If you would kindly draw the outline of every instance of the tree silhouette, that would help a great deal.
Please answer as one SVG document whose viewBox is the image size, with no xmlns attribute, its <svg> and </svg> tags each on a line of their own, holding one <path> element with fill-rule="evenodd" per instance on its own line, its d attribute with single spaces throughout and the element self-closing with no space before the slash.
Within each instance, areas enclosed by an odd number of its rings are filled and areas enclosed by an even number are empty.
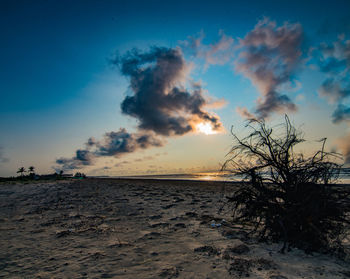
<svg viewBox="0 0 350 279">
<path fill-rule="evenodd" d="M 26 172 L 25 168 L 24 167 L 20 167 L 17 172 L 18 173 L 22 174 L 21 175 L 22 178 L 24 174 L 24 172 Z"/>
<path fill-rule="evenodd" d="M 28 170 L 30 174 L 30 178 L 33 179 L 35 175 L 35 167 L 34 166 L 30 166 L 28 169 Z"/>
<path fill-rule="evenodd" d="M 246 222 L 253 225 L 252 233 L 257 233 L 262 239 L 283 240 L 284 244 L 281 250 L 283 253 L 288 243 L 289 248 L 294 246 L 309 251 L 343 251 L 342 237 L 349 233 L 350 218 L 349 191 L 333 187 L 329 184 L 338 177 L 340 165 L 334 162 L 340 157 L 335 153 L 325 151 L 326 138 L 321 140 L 321 148 L 311 156 L 306 158 L 303 154 L 295 152 L 295 146 L 303 142 L 302 133 L 291 125 L 289 118 L 285 115 L 285 123 L 270 129 L 263 120 L 249 120 L 247 127 L 251 131 L 245 138 L 240 138 L 232 132 L 234 144 L 229 154 L 229 158 L 223 166 L 223 170 L 229 170 L 248 179 L 249 183 L 244 183 L 228 198 L 228 202 L 232 207 L 235 220 Z"/>
<path fill-rule="evenodd" d="M 74 177 L 79 178 L 86 178 L 86 175 L 83 173 L 78 172 L 76 173 L 75 173 Z"/>
</svg>

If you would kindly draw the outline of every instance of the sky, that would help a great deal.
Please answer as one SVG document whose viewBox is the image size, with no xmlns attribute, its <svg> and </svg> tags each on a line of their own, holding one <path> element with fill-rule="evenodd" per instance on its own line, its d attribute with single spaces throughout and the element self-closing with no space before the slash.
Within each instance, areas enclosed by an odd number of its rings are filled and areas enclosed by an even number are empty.
<svg viewBox="0 0 350 279">
<path fill-rule="evenodd" d="M 247 118 L 253 117 L 263 119 L 272 124 L 282 122 L 286 113 L 295 126 L 302 129 L 310 144 L 306 151 L 316 146 L 319 139 L 327 137 L 327 149 L 342 153 L 346 164 L 350 163 L 350 1 L 121 1 L 6 1 L 0 0 L 1 45 L 0 60 L 0 176 L 14 176 L 19 167 L 35 166 L 37 173 L 50 173 L 61 170 L 68 174 L 78 171 L 91 175 L 128 175 L 189 173 L 219 170 L 232 144 L 231 128 L 234 133 L 243 134 Z"/>
</svg>

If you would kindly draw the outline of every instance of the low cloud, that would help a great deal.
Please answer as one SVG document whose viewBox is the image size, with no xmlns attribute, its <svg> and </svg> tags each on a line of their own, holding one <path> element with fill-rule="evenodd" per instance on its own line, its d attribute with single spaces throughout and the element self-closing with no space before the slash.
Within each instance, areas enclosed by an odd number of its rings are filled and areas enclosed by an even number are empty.
<svg viewBox="0 0 350 279">
<path fill-rule="evenodd" d="M 56 164 L 57 164 L 61 167 L 55 168 L 58 170 L 62 169 L 65 170 L 79 169 L 88 166 L 93 165 L 96 156 L 88 150 L 80 149 L 79 149 L 75 152 L 75 156 L 71 158 L 60 158 L 56 160 Z"/>
<path fill-rule="evenodd" d="M 249 78 L 259 91 L 261 95 L 257 100 L 257 105 L 255 112 L 259 118 L 269 117 L 271 113 L 276 112 L 284 113 L 285 111 L 293 112 L 297 110 L 296 106 L 288 96 L 280 92 L 282 87 L 291 83 L 294 74 L 301 62 L 301 46 L 303 38 L 303 32 L 300 24 L 296 24 L 284 23 L 284 25 L 278 27 L 275 22 L 266 18 L 258 22 L 254 29 L 247 34 L 244 38 L 240 40 L 240 47 L 241 51 L 235 67 L 238 72 Z M 240 109 L 241 112 L 248 116 L 247 110 Z"/>
<path fill-rule="evenodd" d="M 152 156 L 145 156 L 141 158 L 139 158 L 134 160 L 134 162 L 142 162 L 146 161 L 153 160 L 156 158 Z M 158 152 L 155 156 L 159 156 L 157 154 L 159 154 Z"/>
<path fill-rule="evenodd" d="M 158 138 L 153 134 L 149 133 L 129 133 L 123 128 L 116 132 L 111 132 L 105 133 L 104 138 L 102 141 L 95 143 L 96 149 L 94 153 L 98 156 L 111 156 L 118 157 L 125 153 L 131 153 L 139 149 L 146 149 L 150 147 L 159 147 L 163 145 L 163 141 Z"/>
<path fill-rule="evenodd" d="M 97 142 L 95 138 L 91 137 L 90 137 L 86 143 L 87 148 L 88 148 L 95 145 Z"/>
<path fill-rule="evenodd" d="M 130 79 L 131 96 L 126 96 L 121 105 L 122 113 L 134 117 L 138 120 L 138 128 L 141 130 L 152 131 L 160 135 L 165 136 L 182 135 L 194 130 L 197 123 L 201 122 L 205 122 L 209 123 L 214 131 L 218 131 L 222 130 L 222 125 L 219 119 L 216 115 L 211 114 L 203 108 L 209 103 L 204 96 L 201 86 L 197 83 L 192 83 L 192 90 L 187 90 L 184 86 L 190 72 L 191 68 L 185 61 L 182 52 L 179 48 L 160 48 L 156 47 L 145 53 L 134 50 L 119 58 L 115 63 L 119 65 L 121 69 L 121 73 Z"/>
<path fill-rule="evenodd" d="M 124 166 L 131 163 L 130 161 L 124 160 L 124 161 L 116 163 L 114 166 L 117 167 L 123 168 Z"/>
<path fill-rule="evenodd" d="M 77 169 L 93 165 L 98 157 L 105 156 L 112 156 L 118 158 L 124 154 L 134 152 L 140 149 L 146 149 L 152 147 L 158 147 L 163 146 L 164 140 L 156 137 L 154 134 L 147 132 L 129 133 L 122 127 L 118 132 L 109 132 L 105 133 L 104 138 L 100 141 L 92 141 L 89 139 L 86 145 L 90 149 L 78 149 L 75 156 L 71 158 L 60 158 L 55 161 L 60 167 L 56 169 Z"/>
</svg>

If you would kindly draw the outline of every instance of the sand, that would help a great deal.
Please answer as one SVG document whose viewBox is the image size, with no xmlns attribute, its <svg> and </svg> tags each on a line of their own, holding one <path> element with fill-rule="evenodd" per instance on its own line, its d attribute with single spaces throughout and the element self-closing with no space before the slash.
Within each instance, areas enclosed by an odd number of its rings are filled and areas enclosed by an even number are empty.
<svg viewBox="0 0 350 279">
<path fill-rule="evenodd" d="M 238 185 L 219 182 L 170 181 L 106 179 L 87 179 L 76 181 L 63 181 L 46 183 L 18 184 L 0 184 L 0 277 L 5 278 L 247 278 L 268 278 L 272 279 L 297 278 L 350 278 L 350 263 L 328 255 L 314 254 L 309 256 L 297 249 L 285 254 L 279 253 L 282 243 L 272 244 L 260 243 L 246 236 L 244 228 L 229 223 L 230 211 L 218 212 L 224 201 L 224 195 Z M 218 226 L 212 227 L 213 220 Z"/>
</svg>

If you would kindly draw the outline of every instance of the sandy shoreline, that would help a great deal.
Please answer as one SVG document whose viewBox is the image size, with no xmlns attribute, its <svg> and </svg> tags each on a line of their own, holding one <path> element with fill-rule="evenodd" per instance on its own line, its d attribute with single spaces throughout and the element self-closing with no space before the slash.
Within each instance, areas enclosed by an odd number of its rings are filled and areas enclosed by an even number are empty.
<svg viewBox="0 0 350 279">
<path fill-rule="evenodd" d="M 248 238 L 240 227 L 223 222 L 222 218 L 229 220 L 229 211 L 217 212 L 222 205 L 224 195 L 237 185 L 233 183 L 185 181 L 122 179 L 87 179 L 87 180 L 29 184 L 0 184 L 0 277 L 7 278 L 240 278 L 248 276 L 252 278 L 350 278 L 350 264 L 330 256 L 315 254 L 311 256 L 296 249 L 284 255 L 277 253 L 282 244 L 264 244 Z M 213 228 L 211 224 L 213 220 L 222 226 Z"/>
</svg>

